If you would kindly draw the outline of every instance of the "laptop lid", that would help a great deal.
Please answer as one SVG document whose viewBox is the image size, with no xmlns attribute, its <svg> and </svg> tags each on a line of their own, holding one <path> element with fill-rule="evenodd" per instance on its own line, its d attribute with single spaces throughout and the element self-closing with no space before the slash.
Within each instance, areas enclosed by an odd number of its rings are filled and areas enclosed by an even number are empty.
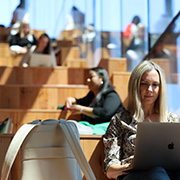
<svg viewBox="0 0 180 180">
<path fill-rule="evenodd" d="M 160 166 L 165 168 L 166 169 L 174 170 L 180 168 L 180 123 L 155 123 L 141 122 L 143 123 L 138 123 L 136 141 L 134 158 L 134 168 L 132 169 L 141 170 L 148 169 L 156 166 Z"/>
<path fill-rule="evenodd" d="M 30 61 L 30 66 L 35 67 L 52 67 L 52 56 L 49 54 L 44 54 L 32 53 Z"/>
</svg>

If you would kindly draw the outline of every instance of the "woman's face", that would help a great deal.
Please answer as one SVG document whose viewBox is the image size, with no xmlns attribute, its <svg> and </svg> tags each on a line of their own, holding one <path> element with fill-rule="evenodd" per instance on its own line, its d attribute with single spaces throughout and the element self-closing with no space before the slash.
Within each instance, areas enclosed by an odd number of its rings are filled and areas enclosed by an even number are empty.
<svg viewBox="0 0 180 180">
<path fill-rule="evenodd" d="M 144 107 L 148 105 L 154 105 L 155 102 L 159 95 L 160 87 L 160 78 L 158 73 L 154 68 L 153 70 L 145 72 L 142 77 L 141 79 L 140 86 L 140 93 L 142 106 L 144 106 Z"/>
<path fill-rule="evenodd" d="M 100 78 L 96 72 L 92 70 L 90 70 L 89 73 L 89 77 L 87 79 L 88 85 L 90 90 L 93 91 L 99 91 L 100 86 L 101 88 L 102 82 L 102 78 Z"/>
<path fill-rule="evenodd" d="M 38 48 L 44 50 L 47 46 L 49 42 L 49 41 L 48 37 L 45 36 L 40 39 L 39 40 L 38 44 Z"/>
<path fill-rule="evenodd" d="M 22 29 L 23 32 L 26 36 L 28 34 L 30 29 L 29 28 L 29 24 L 23 24 Z"/>
</svg>

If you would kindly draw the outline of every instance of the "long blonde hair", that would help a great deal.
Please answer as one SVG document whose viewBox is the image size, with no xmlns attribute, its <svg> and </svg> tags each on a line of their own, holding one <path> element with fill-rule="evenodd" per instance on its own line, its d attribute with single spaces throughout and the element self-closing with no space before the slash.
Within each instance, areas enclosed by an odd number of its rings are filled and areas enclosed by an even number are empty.
<svg viewBox="0 0 180 180">
<path fill-rule="evenodd" d="M 20 29 L 19 34 L 20 32 L 20 37 L 23 38 L 32 36 L 32 31 L 31 31 L 29 23 L 25 21 L 22 21 L 20 25 Z M 24 25 L 28 25 L 29 31 L 27 35 L 26 36 L 22 30 Z"/>
<path fill-rule="evenodd" d="M 144 60 L 135 67 L 131 74 L 128 87 L 128 92 L 127 109 L 130 113 L 136 120 L 140 122 L 143 121 L 144 117 L 144 113 L 141 105 L 140 88 L 140 84 L 142 76 L 145 72 L 150 71 L 154 69 L 158 72 L 160 79 L 160 89 L 159 96 L 156 101 L 155 103 L 155 107 L 154 107 L 156 112 L 159 113 L 160 117 L 160 122 L 166 121 L 167 111 L 167 105 L 166 84 L 164 71 L 161 69 L 159 65 L 150 60 Z"/>
</svg>

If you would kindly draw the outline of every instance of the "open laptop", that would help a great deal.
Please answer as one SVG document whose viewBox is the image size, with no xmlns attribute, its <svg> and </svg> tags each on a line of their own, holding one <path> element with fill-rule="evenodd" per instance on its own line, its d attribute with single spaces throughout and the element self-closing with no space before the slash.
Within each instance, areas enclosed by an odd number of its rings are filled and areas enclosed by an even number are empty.
<svg viewBox="0 0 180 180">
<path fill-rule="evenodd" d="M 52 56 L 48 54 L 44 54 L 32 53 L 30 61 L 30 66 L 35 67 L 52 67 Z"/>
<path fill-rule="evenodd" d="M 135 150 L 134 158 L 134 167 L 133 169 L 139 170 L 143 170 L 158 166 L 164 167 L 166 169 L 172 170 L 179 169 L 180 167 L 180 123 L 149 123 L 143 122 L 138 124 L 137 131 Z"/>
</svg>

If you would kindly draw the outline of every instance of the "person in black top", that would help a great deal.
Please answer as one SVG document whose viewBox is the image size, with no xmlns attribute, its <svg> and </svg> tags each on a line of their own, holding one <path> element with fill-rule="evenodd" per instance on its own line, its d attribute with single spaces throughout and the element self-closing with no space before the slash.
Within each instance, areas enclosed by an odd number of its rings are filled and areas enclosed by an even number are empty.
<svg viewBox="0 0 180 180">
<path fill-rule="evenodd" d="M 23 54 L 27 53 L 28 49 L 30 49 L 32 45 L 36 45 L 37 43 L 37 41 L 35 37 L 31 31 L 30 27 L 28 22 L 22 21 L 24 22 L 21 22 L 20 28 L 18 33 L 14 35 L 11 36 L 10 41 L 10 50 L 14 51 L 18 54 Z"/>
<path fill-rule="evenodd" d="M 100 67 L 94 67 L 96 68 L 91 68 L 89 71 L 89 78 L 88 76 L 87 81 L 89 88 L 89 92 L 85 97 L 78 99 L 77 99 L 73 97 L 68 97 L 66 100 L 66 108 L 70 110 L 75 113 L 82 113 L 82 121 L 86 121 L 93 125 L 110 121 L 112 116 L 116 113 L 121 111 L 124 110 L 120 97 L 114 89 L 110 82 L 108 74 L 106 70 Z"/>
</svg>

